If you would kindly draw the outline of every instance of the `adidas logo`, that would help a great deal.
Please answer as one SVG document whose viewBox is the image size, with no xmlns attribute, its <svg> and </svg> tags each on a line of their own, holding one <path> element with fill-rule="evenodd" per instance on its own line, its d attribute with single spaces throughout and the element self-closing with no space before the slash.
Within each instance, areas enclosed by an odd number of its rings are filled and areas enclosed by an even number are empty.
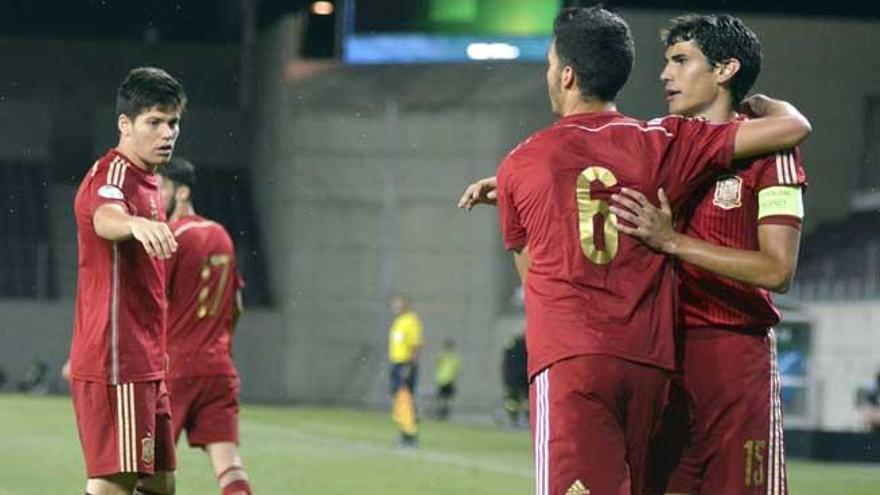
<svg viewBox="0 0 880 495">
<path fill-rule="evenodd" d="M 591 493 L 580 480 L 576 480 L 568 489 L 565 493 L 565 495 L 588 495 Z"/>
</svg>

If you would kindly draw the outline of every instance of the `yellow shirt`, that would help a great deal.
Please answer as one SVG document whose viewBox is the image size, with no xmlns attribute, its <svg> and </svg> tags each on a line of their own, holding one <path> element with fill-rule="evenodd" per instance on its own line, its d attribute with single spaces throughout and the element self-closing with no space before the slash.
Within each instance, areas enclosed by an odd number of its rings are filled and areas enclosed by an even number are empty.
<svg viewBox="0 0 880 495">
<path fill-rule="evenodd" d="M 437 362 L 435 373 L 435 381 L 437 385 L 443 386 L 454 382 L 461 370 L 461 360 L 455 352 L 444 351 L 440 356 Z"/>
<path fill-rule="evenodd" d="M 389 361 L 394 364 L 410 362 L 413 358 L 414 350 L 422 345 L 422 325 L 417 315 L 412 310 L 402 314 L 395 319 L 390 329 L 389 336 Z"/>
</svg>

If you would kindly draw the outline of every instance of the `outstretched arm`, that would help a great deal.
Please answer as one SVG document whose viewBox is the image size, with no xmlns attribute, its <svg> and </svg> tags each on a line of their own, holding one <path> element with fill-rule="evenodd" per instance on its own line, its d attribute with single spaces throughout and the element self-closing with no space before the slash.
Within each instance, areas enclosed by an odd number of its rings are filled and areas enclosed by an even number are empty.
<svg viewBox="0 0 880 495">
<path fill-rule="evenodd" d="M 706 270 L 737 281 L 782 293 L 787 292 L 795 272 L 800 239 L 800 229 L 787 225 L 767 224 L 758 226 L 759 251 L 736 249 L 717 245 L 676 232 L 673 228 L 671 210 L 667 199 L 661 188 L 658 194 L 661 202 L 661 208 L 654 207 L 641 192 L 625 188 L 620 193 L 612 196 L 614 203 L 610 210 L 633 226 L 618 223 L 618 229 L 641 240 L 654 249 Z"/>
<path fill-rule="evenodd" d="M 149 256 L 166 259 L 170 257 L 177 249 L 177 243 L 172 232 L 166 223 L 153 221 L 140 217 L 131 215 L 124 211 L 121 206 L 114 204 L 105 204 L 98 207 L 93 214 L 92 220 L 95 231 L 98 236 L 109 241 L 118 242 L 133 238 L 141 243 Z"/>
</svg>

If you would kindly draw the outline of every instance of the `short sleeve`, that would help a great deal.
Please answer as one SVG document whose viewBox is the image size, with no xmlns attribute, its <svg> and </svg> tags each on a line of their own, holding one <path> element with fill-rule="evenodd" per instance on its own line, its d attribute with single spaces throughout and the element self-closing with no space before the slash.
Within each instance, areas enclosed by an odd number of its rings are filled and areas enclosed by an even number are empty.
<svg viewBox="0 0 880 495">
<path fill-rule="evenodd" d="M 796 228 L 801 228 L 804 215 L 804 209 L 803 198 L 807 184 L 807 178 L 801 159 L 801 155 L 798 147 L 773 154 L 763 158 L 761 171 L 756 188 L 758 197 L 758 225 L 764 225 L 769 224 L 786 225 Z"/>
<path fill-rule="evenodd" d="M 103 165 L 96 164 L 89 173 L 91 175 L 86 193 L 86 202 L 91 215 L 100 207 L 105 204 L 116 204 L 122 207 L 126 212 L 130 212 L 124 188 L 127 164 L 118 160 L 113 160 L 109 164 Z"/>
<path fill-rule="evenodd" d="M 666 153 L 664 167 L 668 171 L 667 193 L 673 202 L 678 202 L 688 193 L 697 189 L 716 174 L 731 166 L 737 130 L 739 122 L 712 123 L 701 119 L 692 119 L 672 116 L 659 121 L 670 134 L 671 141 Z"/>
<path fill-rule="evenodd" d="M 497 183 L 497 205 L 499 216 L 499 221 L 503 242 L 506 249 L 517 249 L 526 245 L 527 235 L 515 206 L 515 187 L 513 183 L 513 164 L 512 159 L 509 155 L 499 167 L 496 175 Z"/>
<path fill-rule="evenodd" d="M 799 148 L 794 148 L 769 155 L 763 159 L 762 172 L 758 182 L 757 189 L 759 190 L 770 187 L 779 186 L 787 186 L 806 187 L 807 183 L 807 177 L 803 165 Z"/>
</svg>

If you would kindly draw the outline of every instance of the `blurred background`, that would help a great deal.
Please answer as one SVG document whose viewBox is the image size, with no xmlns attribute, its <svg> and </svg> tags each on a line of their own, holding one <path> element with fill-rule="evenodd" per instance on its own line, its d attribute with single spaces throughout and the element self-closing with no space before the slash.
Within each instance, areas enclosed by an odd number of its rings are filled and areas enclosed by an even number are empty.
<svg viewBox="0 0 880 495">
<path fill-rule="evenodd" d="M 505 343 L 524 329 L 516 274 L 501 244 L 493 209 L 465 213 L 454 208 L 461 191 L 474 178 L 493 174 L 499 159 L 522 138 L 552 121 L 544 85 L 545 55 L 553 19 L 561 6 L 582 3 L 557 0 L 202 0 L 198 1 L 0 0 L 0 317 L 0 375 L 7 392 L 39 382 L 41 392 L 62 393 L 66 386 L 57 373 L 69 350 L 76 276 L 76 235 L 72 212 L 74 192 L 88 166 L 116 142 L 115 89 L 131 67 L 161 66 L 183 83 L 190 98 L 176 154 L 194 161 L 200 172 L 195 208 L 226 225 L 234 237 L 246 285 L 246 311 L 234 343 L 244 399 L 250 402 L 334 405 L 376 410 L 387 406 L 387 330 L 393 316 L 387 302 L 397 292 L 407 293 L 425 325 L 424 370 L 429 370 L 447 337 L 455 340 L 463 363 L 453 417 L 478 422 L 495 414 L 502 396 L 502 354 Z M 740 15 L 763 41 L 764 66 L 754 90 L 794 102 L 811 120 L 815 132 L 802 149 L 809 178 L 805 232 L 796 283 L 790 293 L 776 298 L 786 317 L 778 329 L 789 454 L 807 457 L 880 461 L 879 437 L 866 434 L 865 411 L 876 398 L 880 351 L 880 4 L 875 2 L 729 1 L 605 1 L 629 21 L 636 39 L 637 65 L 618 103 L 623 112 L 646 119 L 666 113 L 659 77 L 663 62 L 658 33 L 670 17 L 689 11 L 724 11 Z M 425 371 L 422 390 L 430 395 L 432 375 Z"/>
</svg>

